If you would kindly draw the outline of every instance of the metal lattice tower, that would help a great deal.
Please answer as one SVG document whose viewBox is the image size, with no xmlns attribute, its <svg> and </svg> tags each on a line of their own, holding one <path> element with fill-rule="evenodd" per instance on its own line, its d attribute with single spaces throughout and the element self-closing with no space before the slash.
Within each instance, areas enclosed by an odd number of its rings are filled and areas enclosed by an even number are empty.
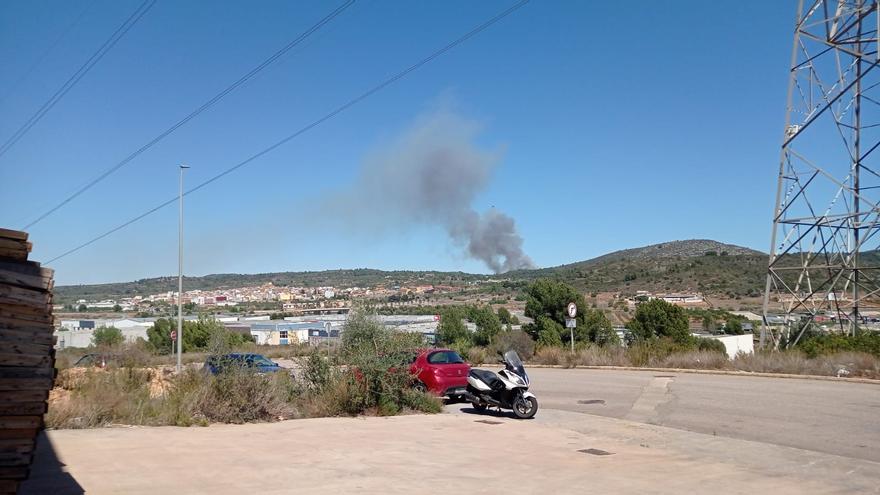
<svg viewBox="0 0 880 495">
<path fill-rule="evenodd" d="M 853 332 L 864 321 L 863 310 L 880 308 L 880 257 L 877 252 L 880 226 L 880 132 L 880 83 L 878 25 L 880 19 L 877 0 L 818 0 L 806 2 L 800 0 L 794 34 L 794 42 L 768 272 L 764 298 L 764 323 L 761 334 L 761 345 L 777 348 L 795 344 L 809 325 L 815 323 L 842 332 Z"/>
</svg>

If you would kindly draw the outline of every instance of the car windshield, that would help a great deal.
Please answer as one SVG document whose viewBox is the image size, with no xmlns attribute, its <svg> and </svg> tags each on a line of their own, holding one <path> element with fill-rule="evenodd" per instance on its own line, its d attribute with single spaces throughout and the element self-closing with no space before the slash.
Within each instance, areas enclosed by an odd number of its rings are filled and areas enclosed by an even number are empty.
<svg viewBox="0 0 880 495">
<path fill-rule="evenodd" d="M 254 366 L 273 366 L 276 364 L 262 355 L 254 355 L 248 357 L 247 362 Z"/>
</svg>

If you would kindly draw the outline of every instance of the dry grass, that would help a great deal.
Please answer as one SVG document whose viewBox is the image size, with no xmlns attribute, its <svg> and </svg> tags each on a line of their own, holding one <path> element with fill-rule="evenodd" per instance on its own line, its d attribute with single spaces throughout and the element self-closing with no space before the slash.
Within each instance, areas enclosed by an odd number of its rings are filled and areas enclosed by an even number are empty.
<svg viewBox="0 0 880 495">
<path fill-rule="evenodd" d="M 268 421 L 296 416 L 296 406 L 292 400 L 295 383 L 288 374 L 259 375 L 246 372 L 236 372 L 215 376 L 190 369 L 176 376 L 164 376 L 159 370 L 147 368 L 68 370 L 59 374 L 58 387 L 53 392 L 46 418 L 47 426 L 55 428 L 79 428 L 105 426 L 110 424 L 167 425 L 187 426 L 212 422 L 238 423 L 256 421 Z"/>
<path fill-rule="evenodd" d="M 530 361 L 537 364 L 548 365 L 562 365 L 565 361 L 565 351 L 558 347 L 541 347 L 536 352 L 532 359 Z"/>
<path fill-rule="evenodd" d="M 740 354 L 732 362 L 732 368 L 740 371 L 828 376 L 849 377 L 859 377 L 880 379 L 880 359 L 870 354 L 849 352 L 839 353 L 811 358 L 807 358 L 805 354 L 797 351 L 786 351 L 788 352 L 770 353 Z"/>
<path fill-rule="evenodd" d="M 690 351 L 692 352 L 675 353 L 665 357 L 651 361 L 650 367 L 690 369 L 704 369 L 723 370 L 731 368 L 731 364 L 727 355 L 716 352 L 708 351 Z"/>
<path fill-rule="evenodd" d="M 750 372 L 869 378 L 880 379 L 880 358 L 866 353 L 845 352 L 811 358 L 798 351 L 746 354 L 741 354 L 732 360 L 722 353 L 710 351 L 676 351 L 672 349 L 658 349 L 646 347 L 634 347 L 630 348 L 589 346 L 577 350 L 573 355 L 566 349 L 555 347 L 545 347 L 538 350 L 530 362 L 543 365 L 582 366 L 614 366 L 683 369 L 730 370 Z"/>
</svg>

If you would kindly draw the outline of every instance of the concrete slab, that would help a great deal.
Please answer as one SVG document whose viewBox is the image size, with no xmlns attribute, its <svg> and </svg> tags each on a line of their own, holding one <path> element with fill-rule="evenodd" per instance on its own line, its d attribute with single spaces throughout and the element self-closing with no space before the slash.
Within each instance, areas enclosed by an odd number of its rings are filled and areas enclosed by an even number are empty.
<svg viewBox="0 0 880 495">
<path fill-rule="evenodd" d="M 475 414 L 465 406 L 449 407 L 453 414 L 403 416 L 388 418 L 329 418 L 246 425 L 217 425 L 204 428 L 117 428 L 49 431 L 41 447 L 34 475 L 23 487 L 22 493 L 75 493 L 78 488 L 94 494 L 200 493 L 231 494 L 245 491 L 265 494 L 296 493 L 375 493 L 390 494 L 467 492 L 493 494 L 513 489 L 523 493 L 769 493 L 880 493 L 880 463 L 721 437 L 558 410 L 539 411 L 544 420 L 522 421 L 495 414 Z M 587 449 L 606 451 L 609 455 L 580 452 Z"/>
</svg>

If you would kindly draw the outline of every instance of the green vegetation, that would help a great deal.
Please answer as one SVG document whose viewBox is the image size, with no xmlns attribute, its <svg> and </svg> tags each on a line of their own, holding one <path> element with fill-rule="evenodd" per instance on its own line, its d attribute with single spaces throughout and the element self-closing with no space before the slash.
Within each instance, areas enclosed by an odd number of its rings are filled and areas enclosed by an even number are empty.
<svg viewBox="0 0 880 495">
<path fill-rule="evenodd" d="M 810 358 L 842 352 L 854 352 L 870 354 L 876 357 L 880 357 L 880 333 L 871 331 L 859 331 L 853 336 L 840 334 L 816 333 L 806 335 L 797 343 L 797 348 L 804 352 Z"/>
<path fill-rule="evenodd" d="M 620 291 L 634 294 L 636 290 L 661 291 L 698 291 L 710 294 L 725 294 L 731 297 L 756 296 L 761 293 L 766 273 L 767 256 L 760 252 L 712 241 L 695 240 L 673 242 L 616 252 L 590 260 L 544 269 L 515 271 L 505 274 L 506 280 L 497 281 L 497 276 L 431 271 L 386 271 L 365 269 L 312 272 L 285 272 L 247 275 L 239 274 L 223 274 L 184 278 L 184 289 L 216 290 L 221 288 L 255 286 L 271 282 L 277 286 L 313 287 L 326 285 L 338 287 L 388 287 L 429 284 L 454 287 L 462 294 L 491 294 L 495 303 L 513 296 L 518 301 L 526 298 L 520 293 L 527 284 L 541 278 L 548 278 L 563 281 L 580 290 L 601 291 Z M 91 300 L 156 294 L 176 289 L 177 277 L 161 277 L 124 283 L 56 287 L 56 300 L 62 304 L 82 299 Z M 709 251 L 723 254 L 719 256 L 704 256 Z"/>
<path fill-rule="evenodd" d="M 685 312 L 690 318 L 702 320 L 702 330 L 711 333 L 721 333 L 733 335 L 744 335 L 743 324 L 748 323 L 745 317 L 735 315 L 723 310 L 719 309 L 689 308 Z"/>
<path fill-rule="evenodd" d="M 414 389 L 407 365 L 413 349 L 421 346 L 420 335 L 394 332 L 362 313 L 354 313 L 346 325 L 345 338 L 334 362 L 314 350 L 302 359 L 300 377 L 283 372 L 261 375 L 242 369 L 232 368 L 216 376 L 191 368 L 178 375 L 159 369 L 126 364 L 145 359 L 122 359 L 125 367 L 105 369 L 67 369 L 60 372 L 56 384 L 58 389 L 46 415 L 47 426 L 54 428 L 82 428 L 118 424 L 153 425 L 206 425 L 213 422 L 237 423 L 309 417 L 364 414 L 392 415 L 407 411 L 440 412 L 440 399 Z M 218 353 L 228 352 L 233 348 L 223 334 L 215 333 L 209 345 Z M 134 346 L 123 353 L 143 352 Z"/>
<path fill-rule="evenodd" d="M 598 309 L 588 309 L 582 294 L 573 287 L 565 283 L 548 279 L 539 279 L 526 288 L 526 304 L 525 315 L 533 319 L 535 323 L 524 326 L 524 330 L 530 334 L 542 346 L 557 346 L 571 341 L 571 332 L 564 327 L 565 319 L 565 309 L 570 302 L 574 302 L 578 307 L 574 337 L 575 342 L 591 342 L 601 344 L 615 344 L 619 342 L 606 315 Z"/>
<path fill-rule="evenodd" d="M 226 347 L 236 347 L 248 342 L 252 342 L 252 336 L 228 331 L 221 323 L 212 319 L 202 318 L 196 321 L 183 321 L 183 352 L 206 350 L 219 338 Z M 161 318 L 148 330 L 148 341 L 153 351 L 159 354 L 166 354 L 171 352 L 172 343 L 171 338 L 171 331 L 176 331 L 176 320 Z"/>
<path fill-rule="evenodd" d="M 674 342 L 681 344 L 689 342 L 692 338 L 689 331 L 689 321 L 684 309 L 678 306 L 659 299 L 649 301 L 638 304 L 633 319 L 629 322 L 628 327 L 635 341 L 647 341 L 664 337 L 668 338 Z"/>
<path fill-rule="evenodd" d="M 112 348 L 121 345 L 124 341 L 124 337 L 120 329 L 113 327 L 102 327 L 94 330 L 92 339 L 95 346 Z"/>
</svg>

